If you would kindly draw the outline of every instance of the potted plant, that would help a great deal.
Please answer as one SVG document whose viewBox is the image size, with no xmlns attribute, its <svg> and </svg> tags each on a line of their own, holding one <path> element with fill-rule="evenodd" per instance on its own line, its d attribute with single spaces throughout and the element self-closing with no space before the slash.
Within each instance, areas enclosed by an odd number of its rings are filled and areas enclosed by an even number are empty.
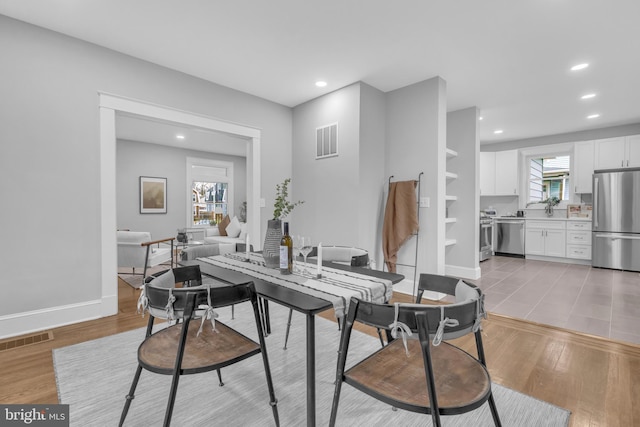
<svg viewBox="0 0 640 427">
<path fill-rule="evenodd" d="M 559 204 L 560 203 L 560 199 L 556 196 L 552 196 L 544 200 L 533 202 L 528 203 L 527 206 L 528 206 L 535 203 L 542 203 L 546 204 L 545 208 L 545 212 L 549 218 L 553 216 L 553 207 Z"/>
<path fill-rule="evenodd" d="M 269 220 L 263 247 L 263 257 L 265 261 L 265 265 L 270 268 L 279 268 L 279 247 L 282 236 L 282 219 L 292 212 L 295 207 L 304 203 L 304 201 L 289 202 L 288 197 L 288 188 L 291 178 L 287 178 L 280 184 L 276 184 L 276 196 L 274 204 L 273 218 Z"/>
</svg>

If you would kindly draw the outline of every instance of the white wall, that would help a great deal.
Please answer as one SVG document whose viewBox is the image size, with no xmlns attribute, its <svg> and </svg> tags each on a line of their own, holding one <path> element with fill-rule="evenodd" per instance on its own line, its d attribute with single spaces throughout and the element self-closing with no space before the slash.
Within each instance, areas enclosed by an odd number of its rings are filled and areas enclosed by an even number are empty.
<svg viewBox="0 0 640 427">
<path fill-rule="evenodd" d="M 4 202 L 0 220 L 3 238 L 13 244 L 0 246 L 0 257 L 3 261 L 3 274 L 0 278 L 0 288 L 11 291 L 0 299 L 0 335 L 5 336 L 98 316 L 92 309 L 101 294 L 100 193 L 100 164 L 98 92 L 102 91 L 247 125 L 261 129 L 262 193 L 268 205 L 273 204 L 276 183 L 291 175 L 291 142 L 292 112 L 289 108 L 50 31 L 0 16 L 0 55 L 3 59 L 0 87 L 0 193 Z M 263 209 L 261 223 L 266 223 Z"/>
<path fill-rule="evenodd" d="M 177 148 L 155 144 L 132 141 L 118 140 L 116 162 L 117 228 L 151 232 L 153 238 L 157 239 L 175 236 L 178 228 L 188 227 L 186 208 L 187 198 L 192 195 L 185 193 L 186 184 L 186 157 L 193 157 L 232 162 L 234 174 L 233 180 L 234 204 L 231 214 L 237 214 L 239 205 L 246 200 L 246 158 Z M 140 176 L 167 177 L 167 214 L 139 214 L 139 189 L 138 184 Z"/>
<path fill-rule="evenodd" d="M 520 209 L 519 204 L 519 196 L 480 196 L 480 209 L 483 210 L 488 208 L 492 208 L 497 210 L 498 215 L 516 214 L 517 210 Z"/>
</svg>

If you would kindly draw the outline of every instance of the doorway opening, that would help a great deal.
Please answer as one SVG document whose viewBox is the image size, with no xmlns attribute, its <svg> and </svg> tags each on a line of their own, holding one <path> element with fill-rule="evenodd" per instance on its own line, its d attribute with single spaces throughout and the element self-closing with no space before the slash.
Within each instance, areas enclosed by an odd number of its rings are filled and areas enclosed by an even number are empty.
<svg viewBox="0 0 640 427">
<path fill-rule="evenodd" d="M 255 128 L 228 122 L 211 117 L 105 93 L 99 93 L 100 131 L 100 153 L 101 245 L 102 252 L 101 275 L 101 317 L 116 314 L 118 308 L 116 218 L 116 114 L 132 114 L 153 120 L 166 121 L 241 137 L 246 140 L 247 178 L 246 182 L 247 208 L 247 222 L 249 233 L 255 236 L 260 236 L 260 143 L 261 131 Z M 256 239 L 257 243 L 262 239 Z"/>
</svg>

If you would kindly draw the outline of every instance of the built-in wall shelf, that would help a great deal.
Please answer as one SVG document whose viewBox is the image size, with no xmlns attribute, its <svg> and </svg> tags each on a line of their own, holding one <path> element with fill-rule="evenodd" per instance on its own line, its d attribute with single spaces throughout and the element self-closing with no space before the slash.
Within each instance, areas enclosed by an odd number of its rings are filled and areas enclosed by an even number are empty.
<svg viewBox="0 0 640 427">
<path fill-rule="evenodd" d="M 455 158 L 458 156 L 458 152 L 450 148 L 446 148 L 447 165 L 445 169 L 445 176 L 447 187 L 446 193 L 452 192 L 456 194 L 455 187 L 455 183 L 458 178 L 458 172 L 456 168 L 456 161 L 450 162 L 448 161 Z M 453 237 L 456 235 L 455 231 L 456 227 L 454 224 L 458 221 L 455 217 L 447 217 L 443 220 L 446 227 L 445 243 L 445 247 L 449 247 L 455 245 L 458 241 Z M 450 194 L 445 194 L 445 198 L 446 202 L 450 202 L 458 200 L 458 196 Z M 446 208 L 446 216 L 449 216 L 449 205 Z M 457 171 L 452 173 L 451 169 Z M 451 214 L 455 214 L 454 210 Z"/>
</svg>

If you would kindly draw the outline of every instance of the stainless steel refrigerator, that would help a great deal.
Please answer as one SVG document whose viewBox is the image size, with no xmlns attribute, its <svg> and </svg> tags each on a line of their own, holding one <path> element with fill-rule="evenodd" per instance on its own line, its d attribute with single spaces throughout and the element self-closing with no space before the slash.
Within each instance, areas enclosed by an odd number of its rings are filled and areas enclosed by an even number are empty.
<svg viewBox="0 0 640 427">
<path fill-rule="evenodd" d="M 640 271 L 640 168 L 637 169 L 620 169 L 608 171 L 595 171 L 593 176 L 592 259 L 592 266 L 635 271 Z"/>
</svg>

